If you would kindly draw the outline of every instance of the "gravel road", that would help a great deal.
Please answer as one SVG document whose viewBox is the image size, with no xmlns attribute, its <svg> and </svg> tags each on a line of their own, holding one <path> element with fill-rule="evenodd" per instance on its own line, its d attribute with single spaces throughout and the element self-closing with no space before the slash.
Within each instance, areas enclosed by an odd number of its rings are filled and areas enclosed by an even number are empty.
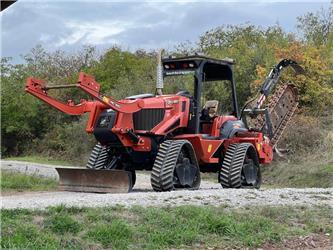
<svg viewBox="0 0 333 250">
<path fill-rule="evenodd" d="M 8 209 L 22 208 L 37 209 L 41 209 L 52 206 L 63 204 L 67 206 L 90 207 L 98 207 L 120 205 L 127 207 L 136 205 L 145 206 L 169 206 L 192 205 L 207 205 L 237 207 L 243 207 L 255 205 L 263 205 L 278 206 L 282 205 L 303 206 L 314 206 L 321 205 L 328 206 L 333 208 L 333 188 L 315 188 L 293 189 L 289 188 L 273 189 L 248 190 L 242 189 L 222 189 L 220 184 L 207 181 L 202 181 L 200 189 L 193 191 L 185 190 L 157 193 L 152 190 L 150 184 L 150 176 L 146 173 L 137 173 L 137 183 L 132 193 L 122 194 L 105 194 L 62 192 L 57 191 L 51 192 L 12 193 L 8 195 L 3 194 L 1 198 L 1 208 Z M 57 179 L 58 177 L 53 165 L 39 164 L 15 161 L 9 161 L 1 160 L 1 170 L 8 170 Z"/>
</svg>

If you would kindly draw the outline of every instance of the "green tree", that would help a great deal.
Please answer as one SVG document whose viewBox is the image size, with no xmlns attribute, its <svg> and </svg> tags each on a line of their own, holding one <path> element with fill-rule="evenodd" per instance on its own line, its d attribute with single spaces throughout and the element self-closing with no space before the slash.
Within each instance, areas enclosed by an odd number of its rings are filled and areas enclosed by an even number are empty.
<svg viewBox="0 0 333 250">
<path fill-rule="evenodd" d="M 46 51 L 40 46 L 35 46 L 30 53 L 24 56 L 25 62 L 24 64 L 13 65 L 8 57 L 1 59 L 1 118 L 2 122 L 1 127 L 1 151 L 3 155 L 9 154 L 14 155 L 19 154 L 31 146 L 31 143 L 38 138 L 42 138 L 45 133 L 54 128 L 55 124 L 61 124 L 79 120 L 78 117 L 67 116 L 38 100 L 32 96 L 24 92 L 25 79 L 29 76 L 40 78 L 52 83 L 60 83 L 73 81 L 73 75 L 77 76 L 79 71 L 90 66 L 96 59 L 94 47 L 86 47 L 81 51 L 76 54 L 70 55 L 60 51 L 56 51 L 52 53 Z M 50 95 L 63 100 L 72 99 L 76 97 L 79 99 L 80 93 L 76 91 L 65 92 L 61 93 L 56 91 Z"/>
<path fill-rule="evenodd" d="M 310 12 L 302 16 L 297 17 L 298 23 L 297 27 L 300 31 L 307 43 L 317 46 L 328 44 L 332 47 L 333 25 L 333 0 L 330 7 L 327 10 L 323 8 L 319 11 L 315 12 Z"/>
<path fill-rule="evenodd" d="M 101 85 L 102 91 L 118 99 L 123 98 L 130 95 L 154 91 L 154 87 L 156 76 L 156 72 L 155 68 L 156 62 L 156 53 L 148 53 L 142 50 L 139 50 L 133 53 L 127 51 L 123 51 L 117 47 L 112 47 L 101 57 L 100 61 L 97 62 L 87 71 L 94 76 Z"/>
<path fill-rule="evenodd" d="M 248 98 L 257 92 L 258 83 L 252 84 L 258 80 L 257 72 L 258 66 L 263 67 L 268 69 L 273 66 L 276 62 L 275 54 L 280 48 L 288 46 L 289 43 L 295 39 L 293 36 L 284 32 L 281 27 L 277 26 L 270 27 L 266 29 L 261 28 L 251 25 L 247 25 L 235 26 L 232 25 L 228 26 L 222 26 L 204 33 L 200 38 L 198 44 L 199 48 L 203 53 L 212 57 L 223 58 L 227 57 L 235 59 L 236 63 L 234 67 L 235 79 L 237 85 L 238 99 L 241 107 Z"/>
</svg>

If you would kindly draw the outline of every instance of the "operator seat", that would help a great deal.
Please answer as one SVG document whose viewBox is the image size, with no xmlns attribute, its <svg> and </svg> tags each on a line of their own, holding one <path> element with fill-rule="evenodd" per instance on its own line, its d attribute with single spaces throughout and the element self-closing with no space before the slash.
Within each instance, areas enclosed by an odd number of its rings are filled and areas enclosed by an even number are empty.
<svg viewBox="0 0 333 250">
<path fill-rule="evenodd" d="M 217 115 L 218 106 L 219 102 L 216 100 L 208 100 L 203 107 L 200 118 L 200 127 L 199 129 L 201 133 L 203 133 L 204 138 L 210 138 L 211 130 L 211 126 L 214 120 L 214 119 Z"/>
<path fill-rule="evenodd" d="M 203 107 L 201 115 L 201 120 L 204 121 L 209 121 L 217 115 L 217 113 L 219 101 L 215 100 L 208 100 Z"/>
</svg>

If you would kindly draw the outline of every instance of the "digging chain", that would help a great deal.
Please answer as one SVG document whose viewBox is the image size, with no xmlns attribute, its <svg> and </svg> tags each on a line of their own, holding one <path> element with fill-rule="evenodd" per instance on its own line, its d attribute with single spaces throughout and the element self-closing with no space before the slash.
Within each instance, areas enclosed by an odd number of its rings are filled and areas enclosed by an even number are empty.
<svg viewBox="0 0 333 250">
<path fill-rule="evenodd" d="M 273 134 L 272 138 L 270 140 L 270 145 L 274 148 L 281 137 L 288 123 L 293 115 L 297 109 L 298 103 L 298 98 L 297 91 L 296 87 L 292 84 L 284 84 L 277 87 L 277 88 L 272 97 L 271 97 L 267 106 L 271 117 L 276 118 L 272 120 Z M 259 115 L 256 120 L 255 124 L 255 128 L 259 130 L 263 130 L 265 126 L 265 120 L 263 115 Z"/>
</svg>

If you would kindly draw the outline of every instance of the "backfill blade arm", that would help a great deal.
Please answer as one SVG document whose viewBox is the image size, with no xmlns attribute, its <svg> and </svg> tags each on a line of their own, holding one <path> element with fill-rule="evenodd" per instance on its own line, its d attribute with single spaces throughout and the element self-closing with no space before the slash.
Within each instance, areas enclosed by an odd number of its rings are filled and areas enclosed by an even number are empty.
<svg viewBox="0 0 333 250">
<path fill-rule="evenodd" d="M 90 113 L 88 123 L 87 121 L 86 131 L 89 133 L 93 132 L 94 125 L 99 115 L 107 106 L 101 102 L 95 101 L 89 101 L 82 99 L 80 103 L 75 105 L 73 101 L 71 100 L 68 101 L 67 104 L 60 101 L 48 95 L 47 90 L 52 89 L 67 88 L 74 87 L 78 87 L 77 83 L 76 85 L 51 86 L 46 86 L 44 81 L 30 77 L 26 81 L 25 91 L 31 94 L 41 100 L 57 109 L 62 112 L 71 115 L 81 115 L 88 112 Z"/>
<path fill-rule="evenodd" d="M 59 86 L 46 86 L 45 82 L 42 80 L 31 77 L 29 77 L 26 82 L 25 91 L 36 97 L 41 100 L 59 110 L 67 114 L 72 115 L 81 115 L 87 112 L 91 112 L 91 107 L 93 102 L 85 101 L 87 100 L 81 100 L 80 104 L 75 105 L 73 101 L 69 100 L 68 100 L 67 104 L 60 101 L 48 95 L 47 91 L 50 89 L 59 88 Z M 77 87 L 78 87 L 78 85 L 65 85 L 67 86 L 62 88 Z"/>
<path fill-rule="evenodd" d="M 132 101 L 134 102 L 125 103 L 118 101 L 113 98 L 106 95 L 100 93 L 100 85 L 94 78 L 94 77 L 89 75 L 82 72 L 79 74 L 78 87 L 80 88 L 94 98 L 108 106 L 113 109 L 119 112 L 126 113 L 133 113 L 138 111 L 141 109 L 140 104 L 140 100 Z"/>
<path fill-rule="evenodd" d="M 67 114 L 74 115 L 80 115 L 86 112 L 91 112 L 91 106 L 96 105 L 106 108 L 110 108 L 119 112 L 126 113 L 133 113 L 140 110 L 140 100 L 132 102 L 127 103 L 123 103 L 116 100 L 111 97 L 104 95 L 100 93 L 100 84 L 91 76 L 82 72 L 79 74 L 79 78 L 77 84 L 68 85 L 64 85 L 46 86 L 45 81 L 35 78 L 29 77 L 26 82 L 25 91 L 44 101 L 44 102 Z M 69 100 L 67 104 L 63 103 L 48 95 L 47 91 L 51 89 L 72 88 L 76 87 L 81 89 L 98 101 L 91 101 L 81 100 L 80 104 L 75 105 L 73 101 Z"/>
</svg>

